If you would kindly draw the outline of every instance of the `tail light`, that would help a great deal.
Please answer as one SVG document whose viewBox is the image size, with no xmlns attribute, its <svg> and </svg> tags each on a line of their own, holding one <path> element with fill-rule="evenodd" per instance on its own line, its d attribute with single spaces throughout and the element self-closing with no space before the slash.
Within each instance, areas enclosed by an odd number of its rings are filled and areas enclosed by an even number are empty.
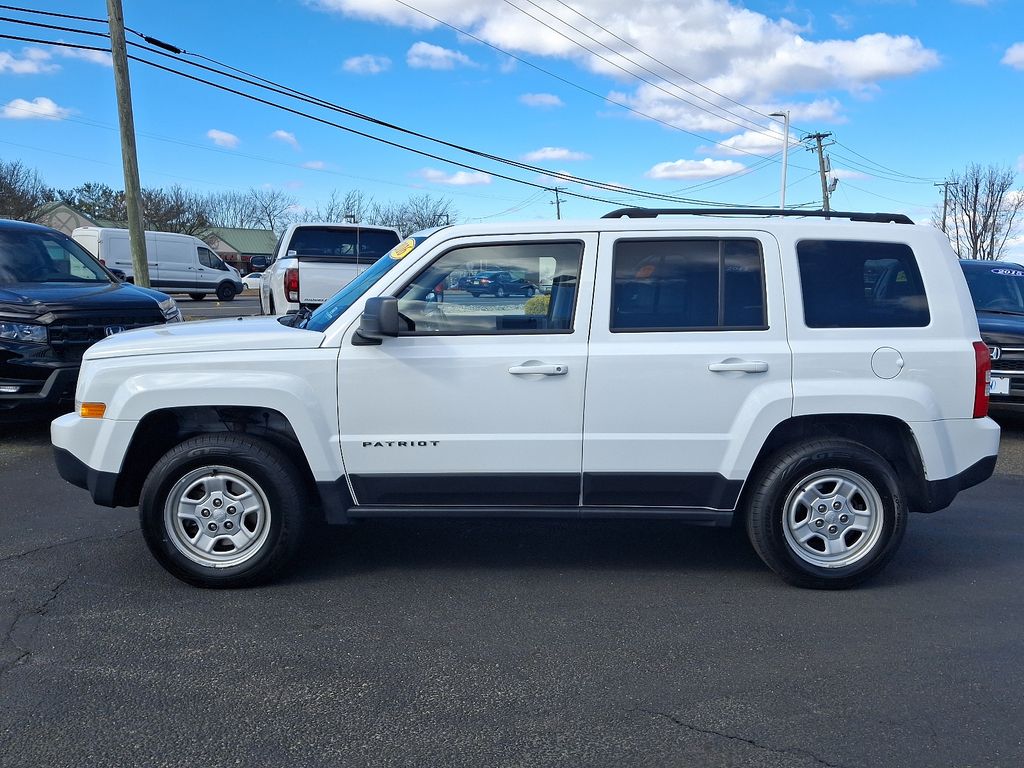
<svg viewBox="0 0 1024 768">
<path fill-rule="evenodd" d="M 289 268 L 285 270 L 284 281 L 284 288 L 286 301 L 293 303 L 299 302 L 299 272 L 298 268 Z"/>
<path fill-rule="evenodd" d="M 982 341 L 975 341 L 973 345 L 975 353 L 976 367 L 976 379 L 973 418 L 982 418 L 987 415 L 989 406 L 989 391 L 992 365 L 988 348 Z"/>
</svg>

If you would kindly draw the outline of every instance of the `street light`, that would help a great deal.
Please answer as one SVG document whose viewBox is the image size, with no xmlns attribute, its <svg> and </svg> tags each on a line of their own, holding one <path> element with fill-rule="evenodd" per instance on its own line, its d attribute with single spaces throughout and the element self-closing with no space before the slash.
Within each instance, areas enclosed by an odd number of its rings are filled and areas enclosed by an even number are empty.
<svg viewBox="0 0 1024 768">
<path fill-rule="evenodd" d="M 784 140 L 782 166 L 781 189 L 781 197 L 780 208 L 785 209 L 785 202 L 787 179 L 788 155 L 790 120 L 790 110 L 785 110 L 787 111 L 771 113 L 770 117 L 780 117 L 784 118 Z"/>
</svg>

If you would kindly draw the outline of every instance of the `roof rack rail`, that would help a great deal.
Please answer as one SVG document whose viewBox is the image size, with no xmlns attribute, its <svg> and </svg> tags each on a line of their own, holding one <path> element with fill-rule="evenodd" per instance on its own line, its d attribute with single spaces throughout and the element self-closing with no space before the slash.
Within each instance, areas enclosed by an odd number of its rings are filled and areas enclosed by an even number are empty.
<svg viewBox="0 0 1024 768">
<path fill-rule="evenodd" d="M 606 214 L 601 218 L 655 218 L 662 215 L 706 215 L 717 216 L 730 215 L 835 218 L 846 219 L 856 222 L 865 222 L 910 224 L 914 223 L 907 215 L 892 213 L 879 213 L 786 209 L 762 208 L 641 208 L 634 207 L 617 209 Z"/>
</svg>

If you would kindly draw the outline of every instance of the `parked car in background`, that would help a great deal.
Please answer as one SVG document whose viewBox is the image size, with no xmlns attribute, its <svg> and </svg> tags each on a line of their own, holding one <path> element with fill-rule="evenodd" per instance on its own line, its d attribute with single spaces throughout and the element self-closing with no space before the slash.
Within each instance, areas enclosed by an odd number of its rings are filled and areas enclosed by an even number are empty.
<svg viewBox="0 0 1024 768">
<path fill-rule="evenodd" d="M 175 233 L 147 231 L 145 235 L 151 286 L 168 293 L 185 293 L 195 300 L 200 300 L 213 293 L 220 301 L 230 301 L 244 289 L 237 270 L 223 261 L 205 242 L 193 236 Z M 134 280 L 133 264 L 128 229 L 93 227 L 79 227 L 72 232 L 72 237 L 105 265 L 121 271 L 129 282 Z"/>
<path fill-rule="evenodd" d="M 961 263 L 973 301 L 982 338 L 988 347 L 992 361 L 990 392 L 991 404 L 994 409 L 1024 409 L 1024 266 L 1009 262 L 983 260 L 962 260 Z"/>
<path fill-rule="evenodd" d="M 483 295 L 490 295 L 501 297 L 520 295 L 529 298 L 538 292 L 538 286 L 522 277 L 518 277 L 507 271 L 485 271 L 460 279 L 459 286 L 476 297 Z"/>
<path fill-rule="evenodd" d="M 278 242 L 272 263 L 265 269 L 260 292 L 261 314 L 281 315 L 296 311 L 302 306 L 313 308 L 319 306 L 401 241 L 398 231 L 393 228 L 352 224 L 333 224 L 297 223 L 289 226 Z"/>
<path fill-rule="evenodd" d="M 243 285 L 246 290 L 259 290 L 262 284 L 263 277 L 263 273 L 259 272 L 253 272 L 243 276 L 242 281 Z"/>
<path fill-rule="evenodd" d="M 73 239 L 54 229 L 20 222 L 0 220 L 0 412 L 31 406 L 72 406 L 80 362 L 85 351 L 93 342 L 130 329 L 181 321 L 181 315 L 173 299 L 162 293 L 120 282 Z"/>
</svg>

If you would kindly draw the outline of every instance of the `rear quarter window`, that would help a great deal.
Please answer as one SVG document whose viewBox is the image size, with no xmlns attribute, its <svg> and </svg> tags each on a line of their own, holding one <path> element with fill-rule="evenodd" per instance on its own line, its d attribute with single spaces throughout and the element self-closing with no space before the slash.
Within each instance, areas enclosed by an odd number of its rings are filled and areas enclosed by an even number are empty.
<svg viewBox="0 0 1024 768">
<path fill-rule="evenodd" d="M 809 328 L 850 328 L 923 327 L 931 323 L 927 297 L 913 250 L 907 244 L 856 241 L 806 240 L 798 243 L 797 249 L 805 322 Z"/>
</svg>

